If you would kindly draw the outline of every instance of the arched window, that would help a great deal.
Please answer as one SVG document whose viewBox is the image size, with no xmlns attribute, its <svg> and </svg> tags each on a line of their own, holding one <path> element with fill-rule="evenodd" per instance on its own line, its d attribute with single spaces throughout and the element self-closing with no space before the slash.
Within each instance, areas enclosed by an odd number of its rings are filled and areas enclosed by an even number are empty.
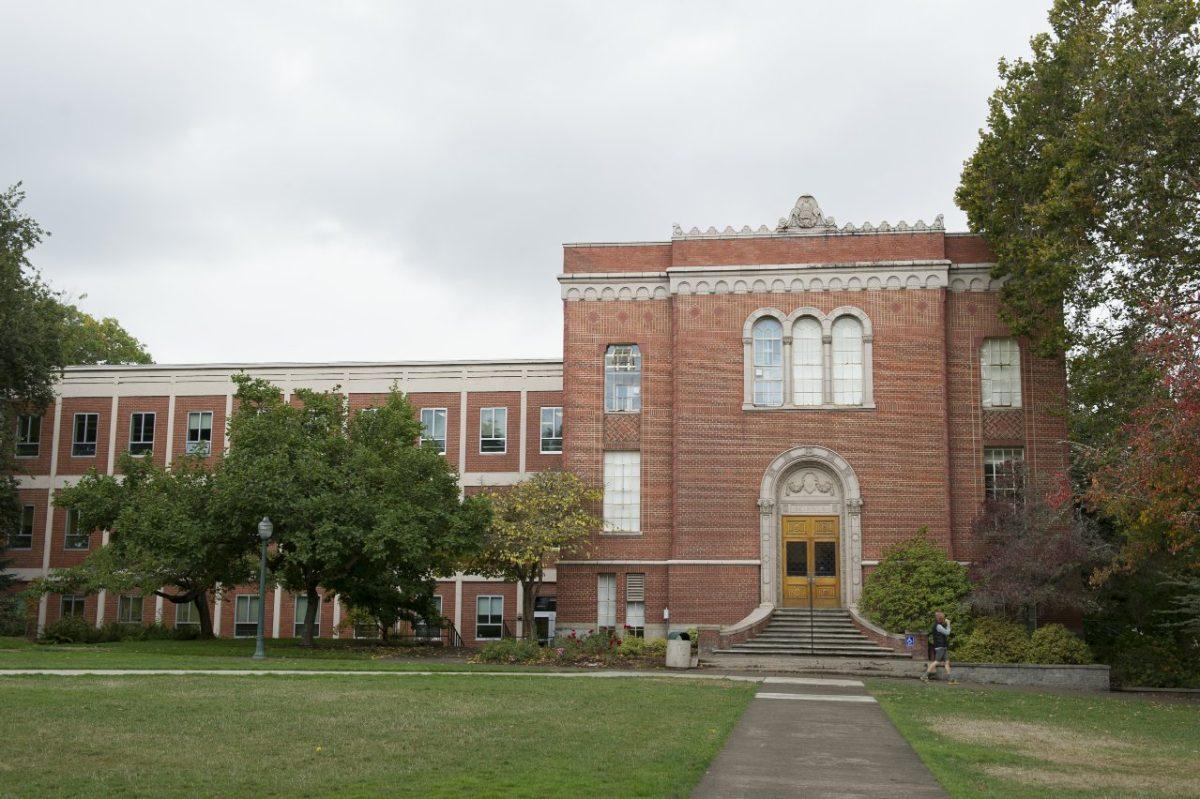
<svg viewBox="0 0 1200 799">
<path fill-rule="evenodd" d="M 834 321 L 832 328 L 832 355 L 833 403 L 839 405 L 861 405 L 863 401 L 864 380 L 863 371 L 863 332 L 862 323 L 854 316 L 841 316 Z"/>
<path fill-rule="evenodd" d="M 756 321 L 753 330 L 753 404 L 764 406 L 780 406 L 783 402 L 783 331 L 782 324 L 774 318 L 767 317 Z"/>
<path fill-rule="evenodd" d="M 605 412 L 641 412 L 641 359 L 639 347 L 635 344 L 613 345 L 607 347 L 605 355 Z"/>
<path fill-rule="evenodd" d="M 823 391 L 822 332 L 821 323 L 815 318 L 807 316 L 797 319 L 793 329 L 793 374 L 794 390 L 793 403 L 797 406 L 819 406 L 824 402 Z"/>
</svg>

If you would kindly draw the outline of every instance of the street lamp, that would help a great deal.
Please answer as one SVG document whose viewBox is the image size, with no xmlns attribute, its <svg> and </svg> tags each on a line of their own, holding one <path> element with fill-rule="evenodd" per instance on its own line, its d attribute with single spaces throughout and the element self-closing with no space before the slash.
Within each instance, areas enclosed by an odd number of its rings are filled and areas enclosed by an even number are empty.
<svg viewBox="0 0 1200 799">
<path fill-rule="evenodd" d="M 265 658 L 264 644 L 265 604 L 267 564 L 267 544 L 273 533 L 273 525 L 269 517 L 264 516 L 258 525 L 258 533 L 261 543 L 261 551 L 259 597 L 256 647 L 253 659 L 260 660 Z"/>
</svg>

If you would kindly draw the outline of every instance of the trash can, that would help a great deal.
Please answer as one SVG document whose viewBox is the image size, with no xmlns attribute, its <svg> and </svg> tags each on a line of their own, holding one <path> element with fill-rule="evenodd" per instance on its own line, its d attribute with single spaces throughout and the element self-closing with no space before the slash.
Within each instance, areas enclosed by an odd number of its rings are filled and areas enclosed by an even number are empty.
<svg viewBox="0 0 1200 799">
<path fill-rule="evenodd" d="M 690 636 L 685 632 L 673 632 L 668 635 L 666 658 L 666 666 L 670 668 L 687 669 L 691 668 L 691 645 Z"/>
</svg>

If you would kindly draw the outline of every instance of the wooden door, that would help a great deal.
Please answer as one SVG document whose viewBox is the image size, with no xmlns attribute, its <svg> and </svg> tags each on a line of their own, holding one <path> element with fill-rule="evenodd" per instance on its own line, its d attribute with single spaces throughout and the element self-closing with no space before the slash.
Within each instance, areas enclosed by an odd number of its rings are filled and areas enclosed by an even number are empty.
<svg viewBox="0 0 1200 799">
<path fill-rule="evenodd" d="M 840 592 L 838 539 L 839 519 L 835 516 L 784 516 L 781 521 L 781 557 L 783 579 L 782 605 L 786 607 L 807 607 L 811 604 L 815 608 L 835 608 L 841 605 Z"/>
</svg>

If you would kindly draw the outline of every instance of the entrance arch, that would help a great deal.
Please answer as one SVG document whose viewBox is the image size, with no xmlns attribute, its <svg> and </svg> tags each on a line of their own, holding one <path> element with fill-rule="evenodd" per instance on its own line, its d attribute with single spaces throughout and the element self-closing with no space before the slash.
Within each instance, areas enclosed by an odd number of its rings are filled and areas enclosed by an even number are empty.
<svg viewBox="0 0 1200 799">
<path fill-rule="evenodd" d="M 840 521 L 839 571 L 842 576 L 840 588 L 842 605 L 856 605 L 862 588 L 861 495 L 858 478 L 850 464 L 833 450 L 820 446 L 811 445 L 794 447 L 778 455 L 767 468 L 762 479 L 758 504 L 760 512 L 760 603 L 778 606 L 782 604 L 781 524 L 784 516 L 836 516 Z"/>
</svg>

